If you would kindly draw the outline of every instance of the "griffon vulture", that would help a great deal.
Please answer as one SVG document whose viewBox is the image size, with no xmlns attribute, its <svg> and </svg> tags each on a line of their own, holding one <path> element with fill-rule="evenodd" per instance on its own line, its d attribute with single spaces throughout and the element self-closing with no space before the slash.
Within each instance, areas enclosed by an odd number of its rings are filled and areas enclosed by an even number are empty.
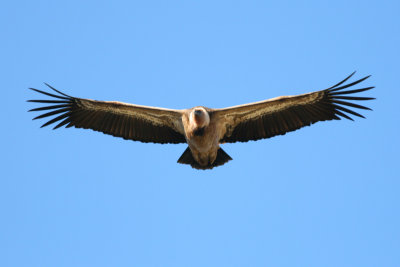
<svg viewBox="0 0 400 267">
<path fill-rule="evenodd" d="M 39 119 L 54 115 L 58 115 L 41 126 L 43 127 L 58 122 L 54 129 L 63 126 L 90 129 L 126 139 L 137 141 L 159 143 L 187 143 L 188 146 L 179 159 L 177 163 L 188 164 L 197 169 L 209 169 L 222 165 L 231 160 L 230 156 L 220 148 L 220 144 L 227 142 L 244 142 L 282 135 L 319 121 L 347 119 L 352 120 L 349 114 L 364 118 L 361 114 L 357 113 L 349 108 L 371 109 L 349 101 L 370 100 L 375 98 L 354 96 L 353 94 L 369 90 L 375 87 L 347 90 L 351 87 L 364 81 L 368 76 L 348 84 L 343 85 L 353 74 L 337 84 L 324 90 L 293 96 L 284 96 L 258 102 L 219 109 L 215 109 L 199 106 L 182 110 L 167 109 L 116 102 L 100 101 L 72 97 L 61 92 L 46 84 L 50 88 L 59 94 L 53 94 L 32 88 L 29 89 L 54 98 L 50 100 L 29 100 L 27 101 L 46 104 L 46 106 L 32 109 L 29 111 L 50 111 L 34 118 Z"/>
</svg>

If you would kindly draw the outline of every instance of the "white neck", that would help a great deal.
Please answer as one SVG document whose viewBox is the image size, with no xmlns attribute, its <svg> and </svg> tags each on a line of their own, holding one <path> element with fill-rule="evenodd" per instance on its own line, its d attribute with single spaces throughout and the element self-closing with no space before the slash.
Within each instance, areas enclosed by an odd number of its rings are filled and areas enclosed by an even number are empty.
<svg viewBox="0 0 400 267">
<path fill-rule="evenodd" d="M 204 127 L 208 125 L 210 122 L 210 118 L 208 113 L 204 108 L 200 107 L 193 109 L 189 117 L 189 120 L 190 124 L 194 126 L 194 128 L 200 127 Z M 195 110 L 202 110 L 203 117 L 200 123 L 196 122 L 195 117 Z"/>
</svg>

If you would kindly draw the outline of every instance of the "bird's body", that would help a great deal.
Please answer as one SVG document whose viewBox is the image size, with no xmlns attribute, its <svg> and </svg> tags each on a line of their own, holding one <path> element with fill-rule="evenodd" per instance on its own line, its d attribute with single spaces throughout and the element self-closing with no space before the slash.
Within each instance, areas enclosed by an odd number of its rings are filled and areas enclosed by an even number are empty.
<svg viewBox="0 0 400 267">
<path fill-rule="evenodd" d="M 221 128 L 220 121 L 210 118 L 210 109 L 203 107 L 195 107 L 184 112 L 182 118 L 182 122 L 184 126 L 186 140 L 193 156 L 194 160 L 202 166 L 207 166 L 211 164 L 215 161 L 219 147 L 219 142 L 221 134 Z"/>
<path fill-rule="evenodd" d="M 345 89 L 361 82 L 370 76 L 342 86 L 354 73 L 341 82 L 327 89 L 310 93 L 294 96 L 285 96 L 243 105 L 220 109 L 215 109 L 199 106 L 189 109 L 177 110 L 136 105 L 119 102 L 100 101 L 71 97 L 49 86 L 60 95 L 56 95 L 30 88 L 40 93 L 56 98 L 51 100 L 28 100 L 32 102 L 44 103 L 52 105 L 29 110 L 34 111 L 50 110 L 51 111 L 34 118 L 38 119 L 53 115 L 61 114 L 41 126 L 46 126 L 55 122 L 60 122 L 53 129 L 63 126 L 90 129 L 126 139 L 144 142 L 165 143 L 187 143 L 188 147 L 179 159 L 179 163 L 188 164 L 197 169 L 210 169 L 224 164 L 232 158 L 220 148 L 220 143 L 231 142 L 243 142 L 262 139 L 284 134 L 312 124 L 319 121 L 332 120 L 337 120 L 343 117 L 352 120 L 347 114 L 364 117 L 346 107 L 365 109 L 370 109 L 347 100 L 370 100 L 374 98 L 349 96 L 355 93 L 366 91 L 374 87 L 343 91 Z"/>
</svg>

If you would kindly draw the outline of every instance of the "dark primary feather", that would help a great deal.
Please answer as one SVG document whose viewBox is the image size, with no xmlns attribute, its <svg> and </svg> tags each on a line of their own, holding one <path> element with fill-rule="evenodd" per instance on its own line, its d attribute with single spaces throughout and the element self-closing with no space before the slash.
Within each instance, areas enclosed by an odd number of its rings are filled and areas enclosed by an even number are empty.
<svg viewBox="0 0 400 267">
<path fill-rule="evenodd" d="M 340 120 L 341 117 L 352 120 L 351 115 L 363 118 L 365 117 L 352 109 L 359 109 L 370 110 L 370 108 L 357 104 L 352 101 L 362 101 L 376 99 L 371 97 L 348 96 L 350 95 L 370 90 L 375 87 L 367 87 L 359 89 L 345 90 L 350 87 L 358 84 L 370 77 L 370 75 L 348 84 L 342 85 L 354 75 L 354 72 L 342 81 L 327 89 L 308 94 L 308 95 L 315 94 L 315 96 L 320 96 L 317 100 L 309 103 L 293 104 L 289 105 L 284 109 L 279 109 L 274 112 L 267 112 L 255 118 L 242 121 L 236 125 L 233 125 L 233 129 L 222 138 L 221 142 L 243 142 L 272 137 L 278 135 L 283 135 L 288 132 L 293 131 L 305 126 L 308 126 L 319 121 L 334 120 Z M 299 99 L 305 95 L 290 97 L 282 97 L 281 99 L 270 101 L 270 103 L 284 101 L 298 97 Z"/>
<path fill-rule="evenodd" d="M 119 105 L 129 109 L 123 103 L 111 102 L 106 102 L 75 98 L 67 95 L 46 84 L 50 88 L 59 94 L 50 93 L 32 88 L 28 88 L 37 92 L 58 99 L 56 100 L 28 100 L 28 102 L 40 103 L 49 105 L 32 109 L 28 111 L 49 111 L 34 118 L 35 119 L 40 119 L 56 115 L 58 115 L 40 126 L 44 127 L 57 122 L 53 129 L 56 129 L 63 126 L 90 129 L 126 139 L 144 142 L 167 143 L 182 143 L 186 142 L 184 136 L 166 124 L 159 124 L 153 123 L 149 120 L 144 119 L 139 116 L 135 116 L 130 113 L 116 112 L 109 111 L 113 108 L 118 109 Z M 92 108 L 96 105 L 106 105 L 106 108 Z"/>
</svg>

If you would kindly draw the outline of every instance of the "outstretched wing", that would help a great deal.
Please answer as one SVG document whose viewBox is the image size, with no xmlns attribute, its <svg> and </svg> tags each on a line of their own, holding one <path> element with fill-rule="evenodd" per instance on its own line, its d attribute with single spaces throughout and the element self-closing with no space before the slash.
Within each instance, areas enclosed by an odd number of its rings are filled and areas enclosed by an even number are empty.
<svg viewBox="0 0 400 267">
<path fill-rule="evenodd" d="M 369 90 L 375 87 L 368 87 L 359 89 L 343 90 L 360 83 L 368 78 L 368 76 L 351 83 L 343 85 L 349 78 L 353 76 L 354 72 L 345 79 L 337 84 L 327 89 L 305 94 L 293 96 L 285 96 L 248 104 L 226 108 L 214 110 L 214 116 L 218 116 L 220 120 L 225 121 L 225 133 L 220 142 L 244 142 L 272 137 L 278 135 L 283 135 L 288 132 L 293 131 L 305 126 L 308 126 L 319 121 L 334 120 L 340 120 L 342 117 L 351 120 L 350 114 L 356 116 L 364 118 L 362 115 L 350 109 L 351 108 L 371 110 L 370 108 L 353 103 L 353 101 L 366 100 L 371 100 L 375 98 L 352 96 L 353 94 Z"/>
<path fill-rule="evenodd" d="M 28 111 L 50 111 L 34 118 L 35 119 L 45 118 L 54 115 L 58 115 L 41 126 L 43 127 L 54 123 L 58 123 L 53 129 L 66 125 L 66 128 L 71 127 L 90 129 L 126 139 L 144 142 L 163 143 L 182 143 L 186 142 L 181 118 L 182 114 L 179 110 L 166 109 L 128 104 L 120 102 L 99 101 L 72 97 L 61 92 L 46 84 L 48 86 L 58 94 L 53 94 L 32 88 L 29 88 L 39 93 L 52 97 L 54 99 L 48 100 L 28 100 L 28 102 L 34 102 L 46 104 L 46 106 L 32 109 Z"/>
</svg>

